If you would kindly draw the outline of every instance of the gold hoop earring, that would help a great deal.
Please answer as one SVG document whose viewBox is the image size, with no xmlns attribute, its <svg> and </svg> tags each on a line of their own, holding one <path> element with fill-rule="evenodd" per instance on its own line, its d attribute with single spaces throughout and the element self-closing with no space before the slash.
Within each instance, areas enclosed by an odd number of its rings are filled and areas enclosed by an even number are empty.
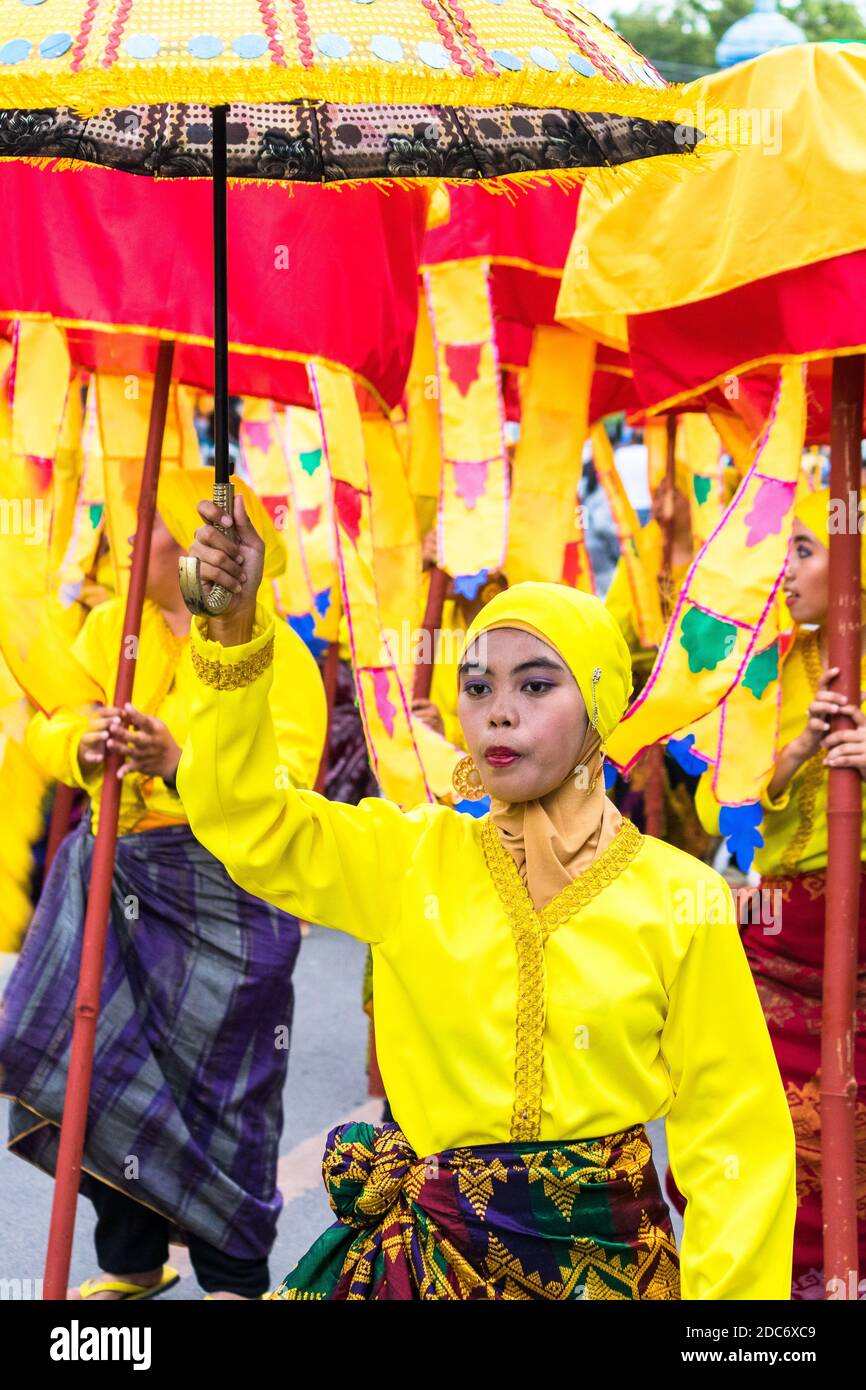
<svg viewBox="0 0 866 1390">
<path fill-rule="evenodd" d="M 460 799 L 474 801 L 479 800 L 486 795 L 479 770 L 470 755 L 465 755 L 456 765 L 452 773 L 452 787 Z"/>
</svg>

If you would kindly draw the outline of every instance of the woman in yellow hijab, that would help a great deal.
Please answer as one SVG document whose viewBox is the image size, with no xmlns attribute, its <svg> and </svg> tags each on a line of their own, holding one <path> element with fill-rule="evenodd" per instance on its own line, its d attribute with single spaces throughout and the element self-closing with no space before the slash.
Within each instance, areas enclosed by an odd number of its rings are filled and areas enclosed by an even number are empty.
<svg viewBox="0 0 866 1390">
<path fill-rule="evenodd" d="M 159 485 L 132 704 L 120 711 L 111 705 L 123 631 L 124 601 L 117 597 L 91 610 L 71 650 L 104 700 L 91 716 L 68 706 L 32 720 L 30 747 L 48 776 L 86 792 L 91 810 L 58 850 L 0 1012 L 0 1076 L 10 1097 L 11 1150 L 53 1173 L 65 1086 L 78 957 L 108 747 L 123 752 L 120 818 L 102 1006 L 98 1025 L 83 1186 L 97 1213 L 95 1244 L 101 1277 L 86 1280 L 71 1296 L 115 1301 L 153 1297 L 178 1280 L 166 1262 L 171 1228 L 183 1232 L 199 1284 L 215 1298 L 258 1298 L 269 1288 L 268 1256 L 281 1206 L 276 1171 L 293 1004 L 292 973 L 301 940 L 297 920 L 237 886 L 191 831 L 174 779 L 198 682 L 190 654 L 190 617 L 179 596 L 178 557 L 193 539 L 194 499 L 210 486 L 210 470 L 166 473 Z M 272 632 L 273 681 L 267 706 L 274 756 L 271 779 L 312 786 L 321 756 L 325 726 L 325 697 L 314 660 L 300 639 L 282 622 Z M 265 574 L 279 573 L 283 548 L 260 503 L 241 484 L 240 493 L 262 529 Z"/>
<path fill-rule="evenodd" d="M 797 1135 L 798 1207 L 794 1249 L 793 1298 L 809 1299 L 825 1296 L 821 1199 L 820 1053 L 826 878 L 828 850 L 827 767 L 856 767 L 866 780 L 866 720 L 861 707 L 866 685 L 866 659 L 861 663 L 860 690 L 838 690 L 837 671 L 827 668 L 829 529 L 842 530 L 850 524 L 846 499 L 833 501 L 827 488 L 805 494 L 797 501 L 783 591 L 797 629 L 782 668 L 778 756 L 763 798 L 763 846 L 756 851 L 756 866 L 761 875 L 761 904 L 773 905 L 773 917 L 783 929 L 769 932 L 763 920 L 748 920 L 742 937 L 763 1005 Z M 858 1226 L 861 1268 L 866 1268 L 866 1025 L 861 1011 L 855 1041 L 855 1067 L 857 1079 Z M 861 874 L 859 962 L 860 993 L 866 988 L 866 874 Z M 706 775 L 698 792 L 698 808 L 708 830 L 714 831 L 718 814 Z M 850 716 L 855 726 L 847 732 L 829 733 L 829 718 L 840 710 Z M 866 538 L 861 530 L 862 576 L 866 583 Z M 861 861 L 866 860 L 866 817 L 864 813 Z M 866 594 L 860 596 L 866 620 Z"/>
<path fill-rule="evenodd" d="M 329 1138 L 323 1170 L 337 1220 L 279 1287 L 277 1298 L 522 1299 L 723 1299 L 788 1297 L 795 1197 L 793 1132 L 764 1020 L 740 943 L 728 888 L 714 871 L 620 819 L 603 794 L 601 747 L 625 710 L 631 684 L 627 651 L 614 622 L 596 599 L 557 585 L 520 584 L 493 599 L 474 621 L 460 665 L 458 710 L 469 755 L 456 774 L 456 796 L 491 793 L 492 815 L 477 819 L 436 804 L 405 811 L 381 798 L 346 807 L 305 791 L 273 786 L 274 743 L 267 712 L 273 620 L 257 600 L 263 546 L 237 503 L 238 544 L 206 523 L 193 546 L 205 580 L 233 586 L 233 604 L 222 618 L 193 621 L 193 663 L 200 678 L 177 782 L 194 831 L 239 882 L 279 907 L 341 929 L 373 945 L 376 1048 L 396 1124 L 340 1126 Z M 689 1201 L 680 1256 L 653 1166 L 645 1124 L 664 1115 L 675 1174 Z M 212 503 L 199 509 L 208 523 L 220 522 Z"/>
</svg>

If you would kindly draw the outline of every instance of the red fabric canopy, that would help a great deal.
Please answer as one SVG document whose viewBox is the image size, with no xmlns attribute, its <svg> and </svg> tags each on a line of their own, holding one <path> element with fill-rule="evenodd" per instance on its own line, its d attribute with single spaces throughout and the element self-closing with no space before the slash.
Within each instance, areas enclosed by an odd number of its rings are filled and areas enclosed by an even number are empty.
<svg viewBox="0 0 866 1390">
<path fill-rule="evenodd" d="M 491 261 L 494 313 L 499 317 L 530 325 L 553 324 L 557 296 L 576 221 L 580 185 L 565 189 L 552 185 L 535 187 L 511 197 L 468 186 L 450 188 L 451 214 L 448 222 L 427 232 L 423 249 L 424 266 L 482 257 Z"/>
<path fill-rule="evenodd" d="M 228 201 L 228 266 L 230 391 L 310 405 L 302 357 L 320 358 L 349 368 L 391 407 L 399 402 L 409 368 L 417 315 L 417 279 L 428 195 L 422 188 L 381 192 L 371 185 L 344 190 L 250 184 L 231 186 Z M 174 374 L 181 381 L 207 389 L 213 388 L 212 335 L 213 313 L 211 184 L 202 180 L 158 181 L 100 169 L 52 172 L 9 161 L 0 167 L 0 200 L 4 209 L 4 253 L 0 261 L 0 317 L 46 314 L 75 329 L 69 336 L 77 362 L 119 372 L 153 372 L 157 330 L 178 338 Z M 122 327 L 122 333 L 93 330 Z"/>
<path fill-rule="evenodd" d="M 712 386 L 724 387 L 726 378 L 737 376 L 762 363 L 767 366 L 750 374 L 753 384 L 762 379 L 767 383 L 760 393 L 771 399 L 775 381 L 775 363 L 794 357 L 828 357 L 846 351 L 866 351 L 866 251 L 859 251 L 760 279 L 725 293 L 682 306 L 628 318 L 630 354 L 638 400 L 648 409 L 670 401 L 682 408 L 682 399 L 698 395 L 706 399 Z M 815 441 L 824 436 L 828 427 L 821 402 L 810 402 L 809 434 Z M 810 383 L 824 379 L 817 368 L 810 371 Z"/>
</svg>

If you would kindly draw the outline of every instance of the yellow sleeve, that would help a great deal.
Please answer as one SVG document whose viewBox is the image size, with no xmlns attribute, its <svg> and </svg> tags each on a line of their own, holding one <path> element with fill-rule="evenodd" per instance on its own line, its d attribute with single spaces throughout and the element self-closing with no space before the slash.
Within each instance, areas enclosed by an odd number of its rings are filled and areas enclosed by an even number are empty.
<svg viewBox="0 0 866 1390">
<path fill-rule="evenodd" d="M 269 701 L 280 764 L 294 786 L 301 788 L 313 787 L 321 761 L 327 730 L 327 703 L 319 668 L 305 643 L 284 621 L 276 621 L 275 626 L 275 640 L 273 678 Z"/>
<path fill-rule="evenodd" d="M 671 1170 L 687 1204 L 681 1258 L 682 1298 L 694 1300 L 790 1300 L 793 1239 L 796 1204 L 794 1132 L 791 1117 L 760 1003 L 738 933 L 730 892 L 719 878 L 726 906 L 697 927 L 669 992 L 669 1009 L 662 1036 L 662 1051 L 670 1070 L 674 1099 L 666 1124 Z M 722 899 L 718 888 L 707 894 L 718 904 Z"/>
<path fill-rule="evenodd" d="M 275 621 L 260 605 L 251 642 L 228 648 L 203 637 L 204 619 L 192 622 L 191 657 L 199 678 L 191 702 L 188 736 L 178 770 L 177 786 L 193 833 L 225 866 L 232 878 L 246 890 L 299 917 L 347 932 L 370 943 L 383 941 L 400 919 L 402 879 L 423 827 L 423 817 L 403 814 L 393 802 L 368 797 L 355 807 L 332 802 L 312 792 L 298 790 L 279 775 L 281 760 L 269 704 L 274 675 L 271 655 Z"/>
<path fill-rule="evenodd" d="M 73 711 L 60 709 L 50 717 L 41 712 L 36 712 L 27 727 L 25 737 L 26 745 L 43 772 L 51 779 L 89 792 L 92 788 L 94 777 L 85 779 L 80 770 L 77 757 L 79 740 L 90 724 L 87 716 Z M 99 769 L 94 769 L 98 781 Z"/>
<path fill-rule="evenodd" d="M 78 764 L 78 744 L 90 721 L 89 714 L 80 708 L 66 708 L 62 706 L 48 716 L 39 711 L 27 727 L 26 740 L 28 748 L 42 769 L 51 779 L 91 792 L 101 776 L 101 769 L 95 769 L 87 778 L 83 777 Z M 101 605 L 89 614 L 70 646 L 72 654 L 92 679 L 103 689 L 107 669 L 104 642 L 105 617 L 111 617 L 108 605 Z"/>
</svg>

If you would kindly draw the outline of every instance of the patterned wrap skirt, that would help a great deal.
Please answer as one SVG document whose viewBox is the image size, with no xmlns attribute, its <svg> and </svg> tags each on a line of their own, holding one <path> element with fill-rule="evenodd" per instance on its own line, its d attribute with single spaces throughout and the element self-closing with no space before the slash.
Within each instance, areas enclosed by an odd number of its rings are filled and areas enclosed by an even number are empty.
<svg viewBox="0 0 866 1390">
<path fill-rule="evenodd" d="M 118 838 L 81 1186 L 86 1194 L 95 1177 L 166 1216 L 178 1233 L 192 1233 L 229 1255 L 252 1260 L 268 1256 L 282 1202 L 276 1183 L 284 1085 L 293 1012 L 292 973 L 301 940 L 297 920 L 241 890 L 184 824 Z M 47 1172 L 54 1173 L 66 1085 L 83 927 L 94 842 L 88 820 L 66 837 L 55 858 L 0 1008 L 0 1092 L 12 1097 L 9 1147 Z"/>
<path fill-rule="evenodd" d="M 643 1125 L 595 1140 L 485 1145 L 453 1149 L 420 1159 L 396 1124 L 349 1123 L 334 1129 L 327 1140 L 322 1174 L 337 1221 L 315 1243 L 270 1298 L 275 1299 L 380 1300 L 677 1300 L 680 1296 L 678 1252 Z"/>
<path fill-rule="evenodd" d="M 817 1299 L 825 1297 L 823 1269 L 820 1070 L 826 874 L 820 871 L 806 874 L 762 881 L 763 907 L 756 895 L 742 939 L 761 1001 L 792 1115 L 797 1148 L 797 1214 L 795 1230 L 792 1298 Z M 861 874 L 858 986 L 855 1042 L 857 1203 L 860 1268 L 866 1270 L 866 874 Z M 779 893 L 780 901 L 765 895 Z"/>
</svg>

